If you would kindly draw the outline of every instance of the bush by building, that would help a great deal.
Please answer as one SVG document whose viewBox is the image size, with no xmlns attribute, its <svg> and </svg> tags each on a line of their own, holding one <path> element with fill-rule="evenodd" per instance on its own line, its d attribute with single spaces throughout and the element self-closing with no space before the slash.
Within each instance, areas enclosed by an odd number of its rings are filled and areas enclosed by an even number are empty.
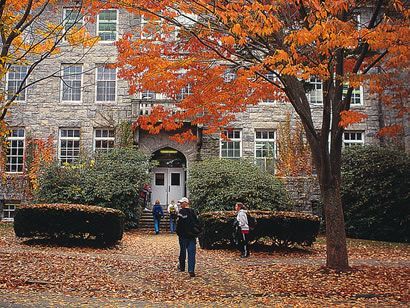
<svg viewBox="0 0 410 308">
<path fill-rule="evenodd" d="M 290 207 L 290 200 L 282 182 L 271 175 L 262 171 L 250 161 L 242 160 L 234 160 L 214 158 L 195 163 L 190 170 L 188 186 L 190 192 L 192 207 L 196 209 L 201 213 L 211 211 L 228 210 L 232 210 L 236 202 L 243 202 L 249 209 L 256 210 L 288 210 Z"/>
<path fill-rule="evenodd" d="M 277 211 L 260 211 L 247 211 L 256 221 L 256 225 L 249 235 L 249 240 L 252 242 L 264 238 L 269 238 L 275 245 L 283 247 L 290 247 L 295 245 L 308 246 L 314 242 L 319 231 L 320 221 L 319 217 L 314 215 L 302 213 Z M 232 211 L 217 211 L 200 214 L 199 218 L 202 225 L 203 231 L 199 238 L 199 242 L 202 248 L 208 249 L 220 246 L 231 245 L 233 240 L 233 225 L 236 218 L 236 212 Z"/>
<path fill-rule="evenodd" d="M 22 206 L 17 209 L 14 221 L 14 228 L 16 236 L 21 237 L 59 239 L 90 239 L 107 246 L 115 244 L 122 239 L 124 228 L 125 215 L 121 211 L 117 210 L 87 205 L 71 204 L 34 204 L 32 205 Z"/>
<path fill-rule="evenodd" d="M 60 166 L 56 163 L 44 168 L 40 175 L 39 181 L 40 185 L 35 197 L 37 202 L 48 203 L 72 203 L 89 204 L 121 210 L 126 215 L 126 228 L 135 227 L 138 222 L 142 207 L 139 203 L 139 194 L 142 189 L 144 184 L 150 182 L 149 173 L 150 166 L 149 158 L 142 153 L 132 148 L 116 148 L 107 153 L 97 155 L 94 160 L 89 160 L 76 164 Z"/>
<path fill-rule="evenodd" d="M 350 148 L 343 153 L 342 176 L 342 200 L 344 208 L 347 234 L 351 237 L 376 240 L 410 242 L 410 156 L 401 151 L 373 146 Z"/>
</svg>

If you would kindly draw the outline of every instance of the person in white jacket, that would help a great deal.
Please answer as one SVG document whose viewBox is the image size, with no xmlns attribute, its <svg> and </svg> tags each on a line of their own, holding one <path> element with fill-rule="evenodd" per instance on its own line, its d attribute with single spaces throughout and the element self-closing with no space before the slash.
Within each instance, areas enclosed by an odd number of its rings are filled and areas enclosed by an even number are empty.
<svg viewBox="0 0 410 308">
<path fill-rule="evenodd" d="M 167 210 L 169 214 L 170 222 L 170 231 L 171 233 L 175 233 L 176 231 L 176 220 L 178 216 L 179 209 L 177 203 L 176 205 L 174 200 L 172 200 L 170 204 L 168 206 Z"/>
<path fill-rule="evenodd" d="M 244 258 L 249 257 L 248 242 L 249 227 L 247 215 L 244 204 L 239 202 L 235 204 L 235 209 L 237 212 L 237 216 L 236 218 L 240 233 L 238 235 L 238 245 L 241 252 L 241 257 Z"/>
</svg>

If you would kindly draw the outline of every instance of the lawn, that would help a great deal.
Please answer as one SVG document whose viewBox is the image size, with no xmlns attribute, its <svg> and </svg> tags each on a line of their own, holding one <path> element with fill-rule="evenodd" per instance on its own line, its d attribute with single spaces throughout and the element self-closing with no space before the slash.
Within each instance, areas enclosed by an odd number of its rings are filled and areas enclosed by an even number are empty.
<svg viewBox="0 0 410 308">
<path fill-rule="evenodd" d="M 11 224 L 0 223 L 0 306 L 15 304 L 42 306 L 59 305 L 78 306 L 121 306 L 147 304 L 189 304 L 237 306 L 242 305 L 278 305 L 287 304 L 309 306 L 360 305 L 409 305 L 410 245 L 359 240 L 349 240 L 349 251 L 352 270 L 346 273 L 329 272 L 322 267 L 325 262 L 325 243 L 323 238 L 319 238 L 312 248 L 274 251 L 264 249 L 253 251 L 250 258 L 242 260 L 236 250 L 203 250 L 198 248 L 197 261 L 197 277 L 193 278 L 176 270 L 178 247 L 176 235 L 166 234 L 155 235 L 135 231 L 127 232 L 121 244 L 109 249 L 62 247 L 50 245 L 29 244 L 15 238 Z"/>
</svg>

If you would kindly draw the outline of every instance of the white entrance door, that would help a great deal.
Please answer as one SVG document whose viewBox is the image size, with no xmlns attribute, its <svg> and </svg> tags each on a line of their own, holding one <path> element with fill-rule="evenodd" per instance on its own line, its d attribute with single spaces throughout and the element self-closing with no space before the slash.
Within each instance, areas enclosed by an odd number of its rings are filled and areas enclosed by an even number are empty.
<svg viewBox="0 0 410 308">
<path fill-rule="evenodd" d="M 185 186 L 185 176 L 183 168 L 156 168 L 153 170 L 152 189 L 152 193 L 151 200 L 153 205 L 157 199 L 162 204 L 169 204 L 172 200 L 176 201 L 180 199 L 184 196 Z"/>
</svg>

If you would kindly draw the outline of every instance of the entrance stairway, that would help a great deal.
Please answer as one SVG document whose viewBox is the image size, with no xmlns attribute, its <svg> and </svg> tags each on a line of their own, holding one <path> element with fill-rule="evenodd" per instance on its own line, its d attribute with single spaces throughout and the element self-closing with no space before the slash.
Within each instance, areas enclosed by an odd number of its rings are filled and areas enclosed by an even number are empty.
<svg viewBox="0 0 410 308">
<path fill-rule="evenodd" d="M 154 222 L 152 213 L 152 209 L 150 207 L 149 211 L 143 211 L 140 219 L 138 229 L 144 231 L 148 231 L 154 233 Z M 162 205 L 164 216 L 161 220 L 160 225 L 160 233 L 170 233 L 169 222 L 169 214 L 167 211 L 167 207 L 166 205 Z"/>
</svg>

